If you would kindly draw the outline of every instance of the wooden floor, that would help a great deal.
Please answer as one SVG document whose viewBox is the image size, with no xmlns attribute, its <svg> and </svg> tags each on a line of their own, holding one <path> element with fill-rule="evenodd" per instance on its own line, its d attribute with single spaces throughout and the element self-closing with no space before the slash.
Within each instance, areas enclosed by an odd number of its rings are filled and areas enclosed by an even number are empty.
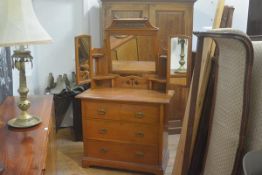
<svg viewBox="0 0 262 175">
<path fill-rule="evenodd" d="M 138 173 L 127 171 L 123 171 L 110 169 L 100 168 L 82 168 L 81 165 L 81 160 L 83 153 L 83 143 L 81 142 L 74 142 L 73 139 L 72 133 L 70 128 L 65 128 L 67 129 L 59 129 L 57 133 L 57 151 L 58 149 L 57 158 L 57 165 L 58 175 L 143 175 L 146 173 Z M 179 138 L 179 135 L 170 135 L 169 138 L 169 146 L 170 156 L 168 166 L 166 170 L 165 175 L 171 175 L 172 170 L 178 142 Z"/>
</svg>

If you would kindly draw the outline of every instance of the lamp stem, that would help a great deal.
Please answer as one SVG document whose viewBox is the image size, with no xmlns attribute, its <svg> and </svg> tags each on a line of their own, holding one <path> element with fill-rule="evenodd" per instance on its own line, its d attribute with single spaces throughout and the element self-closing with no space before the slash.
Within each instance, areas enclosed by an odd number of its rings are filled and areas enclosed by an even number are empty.
<svg viewBox="0 0 262 175">
<path fill-rule="evenodd" d="M 179 39 L 179 44 L 181 44 L 181 49 L 180 58 L 179 62 L 180 66 L 176 71 L 177 72 L 186 72 L 186 68 L 184 67 L 185 63 L 185 58 L 184 60 L 185 55 L 184 51 L 185 52 L 184 46 L 185 48 L 185 39 Z"/>
<path fill-rule="evenodd" d="M 20 58 L 20 60 L 15 62 L 15 66 L 19 71 L 19 87 L 18 91 L 20 95 L 20 101 L 18 105 L 18 106 L 21 111 L 21 115 L 20 113 L 21 118 L 27 119 L 31 117 L 28 113 L 27 111 L 30 107 L 30 102 L 27 98 L 27 93 L 28 95 L 29 89 L 28 90 L 27 86 L 25 71 L 25 60 L 24 58 Z"/>
<path fill-rule="evenodd" d="M 20 99 L 18 105 L 18 106 L 21 111 L 17 118 L 12 119 L 8 121 L 8 124 L 13 127 L 21 128 L 25 128 L 34 126 L 40 123 L 42 121 L 37 117 L 33 116 L 28 113 L 28 109 L 29 109 L 31 104 L 27 97 L 29 90 L 27 87 L 25 68 L 25 63 L 30 62 L 32 62 L 33 57 L 31 56 L 30 51 L 26 51 L 24 47 L 20 47 L 19 50 L 15 50 L 13 55 L 12 57 L 14 61 L 14 66 L 18 69 L 19 73 L 19 87 L 18 92 L 20 95 Z"/>
</svg>

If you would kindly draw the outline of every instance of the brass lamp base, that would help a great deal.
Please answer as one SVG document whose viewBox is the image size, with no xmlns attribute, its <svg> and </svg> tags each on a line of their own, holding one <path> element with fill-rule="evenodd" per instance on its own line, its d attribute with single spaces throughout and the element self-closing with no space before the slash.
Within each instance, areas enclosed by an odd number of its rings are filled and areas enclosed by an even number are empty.
<svg viewBox="0 0 262 175">
<path fill-rule="evenodd" d="M 179 68 L 174 71 L 177 73 L 186 73 L 188 71 L 184 68 Z"/>
<path fill-rule="evenodd" d="M 27 128 L 35 126 L 41 123 L 41 121 L 38 117 L 32 116 L 30 118 L 26 119 L 14 118 L 8 121 L 8 125 L 15 128 Z"/>
</svg>

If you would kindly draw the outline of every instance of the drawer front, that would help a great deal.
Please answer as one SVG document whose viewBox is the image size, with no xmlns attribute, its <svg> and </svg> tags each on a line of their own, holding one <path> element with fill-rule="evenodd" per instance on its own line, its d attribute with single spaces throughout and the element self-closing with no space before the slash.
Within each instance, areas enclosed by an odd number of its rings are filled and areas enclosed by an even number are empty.
<svg viewBox="0 0 262 175">
<path fill-rule="evenodd" d="M 121 161 L 137 163 L 141 163 L 145 164 L 156 165 L 158 164 L 158 154 L 157 147 L 153 146 L 143 146 L 137 145 L 112 142 L 99 141 L 91 140 L 85 140 L 84 145 L 84 151 L 86 156 L 91 157 L 109 160 Z"/>
<path fill-rule="evenodd" d="M 123 120 L 130 121 L 145 123 L 159 123 L 159 116 L 160 114 L 159 105 L 140 104 L 141 105 L 135 104 L 122 104 L 120 114 Z"/>
<path fill-rule="evenodd" d="M 110 119 L 115 120 L 130 121 L 144 123 L 159 123 L 159 115 L 160 111 L 159 109 L 159 105 L 142 104 L 136 105 L 138 104 L 131 104 L 123 103 L 123 104 L 115 102 L 111 102 L 89 101 L 83 101 L 85 110 L 84 108 L 85 114 L 84 112 L 83 117 L 84 119 L 89 118 Z"/>
<path fill-rule="evenodd" d="M 131 123 L 116 121 L 94 119 L 96 120 L 85 120 L 84 123 L 84 127 L 85 137 L 88 139 L 104 139 L 109 140 L 122 141 L 140 144 L 147 144 L 156 145 L 158 142 L 158 130 L 157 125 L 146 125 L 138 123 Z"/>
<path fill-rule="evenodd" d="M 119 115 L 119 110 L 121 106 L 120 104 L 116 103 L 108 102 L 90 101 L 84 101 L 84 108 L 85 114 L 83 114 L 83 117 L 84 119 L 89 118 L 94 118 L 107 119 L 120 120 Z"/>
</svg>

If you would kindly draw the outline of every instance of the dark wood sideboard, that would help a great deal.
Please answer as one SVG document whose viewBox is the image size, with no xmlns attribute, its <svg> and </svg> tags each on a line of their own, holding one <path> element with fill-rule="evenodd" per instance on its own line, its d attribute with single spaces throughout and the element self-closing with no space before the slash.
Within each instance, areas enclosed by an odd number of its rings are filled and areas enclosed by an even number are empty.
<svg viewBox="0 0 262 175">
<path fill-rule="evenodd" d="M 3 123 L 2 124 L 0 130 L 0 163 L 4 165 L 4 170 L 0 175 L 47 175 L 56 174 L 56 164 L 55 166 L 56 158 L 55 133 L 53 117 L 53 96 L 34 96 L 29 98 L 31 102 L 31 107 L 29 110 L 30 113 L 36 115 L 40 117 L 43 122 L 38 126 L 26 129 L 16 129 L 8 127 L 6 123 L 10 119 L 19 114 L 19 110 L 16 104 L 18 98 L 14 97 L 7 97 L 4 102 L 0 106 L 0 118 Z"/>
</svg>

